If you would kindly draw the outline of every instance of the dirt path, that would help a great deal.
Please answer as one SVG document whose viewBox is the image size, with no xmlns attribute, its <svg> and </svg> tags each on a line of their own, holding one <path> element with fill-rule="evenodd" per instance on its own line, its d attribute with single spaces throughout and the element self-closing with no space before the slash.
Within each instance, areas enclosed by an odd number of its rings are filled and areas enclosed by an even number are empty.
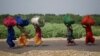
<svg viewBox="0 0 100 56">
<path fill-rule="evenodd" d="M 34 42 L 32 40 L 34 39 L 30 39 L 29 42 L 29 46 L 21 48 L 17 47 L 16 47 L 13 49 L 9 48 L 6 43 L 4 39 L 1 39 L 0 42 L 0 56 L 100 56 L 100 38 L 98 37 L 96 37 L 96 45 L 88 45 L 88 46 L 84 44 L 84 38 L 78 39 L 75 40 L 78 45 L 72 46 L 66 46 L 66 38 L 55 38 L 43 39 L 44 42 L 41 46 L 37 47 L 34 46 Z M 17 40 L 16 43 L 17 45 Z"/>
</svg>

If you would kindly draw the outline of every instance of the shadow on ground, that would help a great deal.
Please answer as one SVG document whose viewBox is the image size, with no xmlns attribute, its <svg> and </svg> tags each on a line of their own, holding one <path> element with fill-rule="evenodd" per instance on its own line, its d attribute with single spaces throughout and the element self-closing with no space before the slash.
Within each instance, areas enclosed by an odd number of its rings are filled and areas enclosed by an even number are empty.
<svg viewBox="0 0 100 56">
<path fill-rule="evenodd" d="M 0 51 L 14 53 L 19 54 L 30 51 L 35 50 L 72 50 L 85 51 L 98 52 L 100 52 L 100 39 L 98 40 L 97 38 L 96 43 L 95 45 L 86 45 L 85 46 L 84 41 L 80 40 L 76 40 L 77 45 L 73 46 L 66 46 L 66 40 L 47 40 L 49 41 L 45 40 L 44 42 L 41 46 L 35 47 L 33 41 L 31 41 L 29 42 L 29 46 L 21 48 L 20 47 L 16 47 L 13 49 L 8 47 L 8 44 L 7 46 L 6 41 L 0 41 Z"/>
</svg>

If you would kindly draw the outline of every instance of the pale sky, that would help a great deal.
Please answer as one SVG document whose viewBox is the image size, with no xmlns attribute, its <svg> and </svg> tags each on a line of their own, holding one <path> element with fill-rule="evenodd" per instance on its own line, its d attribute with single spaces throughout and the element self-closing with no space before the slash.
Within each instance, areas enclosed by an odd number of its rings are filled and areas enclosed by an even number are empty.
<svg viewBox="0 0 100 56">
<path fill-rule="evenodd" d="M 27 14 L 34 13 L 32 14 L 36 13 L 40 13 L 45 14 L 46 13 L 61 14 L 70 13 L 83 15 L 90 14 L 100 14 L 100 0 L 0 0 L 0 14 L 20 14 L 18 13 L 23 14 Z"/>
</svg>

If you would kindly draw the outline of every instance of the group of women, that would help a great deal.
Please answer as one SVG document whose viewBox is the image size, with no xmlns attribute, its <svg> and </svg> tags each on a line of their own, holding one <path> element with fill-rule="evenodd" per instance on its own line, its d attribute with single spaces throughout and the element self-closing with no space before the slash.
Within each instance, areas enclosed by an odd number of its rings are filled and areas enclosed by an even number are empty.
<svg viewBox="0 0 100 56">
<path fill-rule="evenodd" d="M 91 16 L 88 15 L 84 16 L 84 17 L 81 22 L 81 23 L 83 27 L 84 29 L 85 27 L 86 33 L 85 44 L 88 45 L 90 43 L 94 44 L 95 42 L 95 38 L 93 37 L 93 33 L 91 27 L 91 26 L 95 24 L 95 22 L 93 18 Z M 76 43 L 74 41 L 75 37 L 74 39 L 73 33 L 72 24 L 74 24 L 75 23 L 73 19 L 69 16 L 65 16 L 64 21 L 64 23 L 67 27 L 67 32 L 68 30 L 67 35 L 68 38 L 67 39 L 68 43 L 67 41 L 68 45 L 75 45 Z"/>
<path fill-rule="evenodd" d="M 14 39 L 15 40 L 16 40 L 15 36 L 15 32 L 13 28 L 15 26 L 17 26 L 18 29 L 20 29 L 21 33 L 19 37 L 19 38 L 18 42 L 20 46 L 27 46 L 27 41 L 28 43 L 27 39 L 29 36 L 28 37 L 28 32 L 26 31 L 25 26 L 29 25 L 30 22 L 29 19 L 22 19 L 22 17 L 20 16 L 14 16 L 16 17 L 10 16 L 8 16 L 4 18 L 3 23 L 7 28 L 8 29 L 7 42 L 7 43 L 9 46 L 9 47 L 13 48 L 11 47 L 15 47 Z M 37 18 L 37 16 L 31 19 L 31 23 L 34 25 L 35 31 L 34 42 L 36 46 L 37 46 L 41 45 L 43 41 L 42 41 L 41 37 L 42 38 L 41 26 L 42 28 L 44 25 L 44 19 L 38 16 Z M 93 35 L 92 31 L 91 26 L 95 24 L 95 22 L 90 16 L 86 16 L 82 19 L 81 23 L 82 25 L 86 30 L 86 38 L 85 42 L 86 44 L 90 43 L 94 44 L 95 40 L 93 36 Z M 75 45 L 76 44 L 74 40 L 75 39 L 73 35 L 72 23 L 73 25 L 75 23 L 73 19 L 69 16 L 66 15 L 64 18 L 64 23 L 67 28 L 67 32 L 68 30 L 67 35 L 67 44 L 70 45 Z"/>
</svg>

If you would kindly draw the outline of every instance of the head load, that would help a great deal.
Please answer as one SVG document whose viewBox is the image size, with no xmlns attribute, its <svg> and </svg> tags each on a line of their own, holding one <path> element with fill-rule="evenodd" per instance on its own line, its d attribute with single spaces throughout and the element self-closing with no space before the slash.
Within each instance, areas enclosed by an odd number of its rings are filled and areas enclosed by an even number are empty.
<svg viewBox="0 0 100 56">
<path fill-rule="evenodd" d="M 40 27 L 43 27 L 45 25 L 45 21 L 43 17 L 35 16 L 37 17 L 33 17 L 31 20 L 31 23 L 34 25 L 36 25 Z"/>
<path fill-rule="evenodd" d="M 95 21 L 91 16 L 87 15 L 86 17 L 85 15 L 81 22 L 81 24 L 86 25 L 94 25 L 95 23 Z"/>
<path fill-rule="evenodd" d="M 74 24 L 76 22 L 70 17 L 72 16 L 65 15 L 64 18 L 64 23 L 66 26 L 69 25 Z"/>
<path fill-rule="evenodd" d="M 12 27 L 16 25 L 16 21 L 14 17 L 10 16 L 6 16 L 8 17 L 4 18 L 3 23 L 6 27 Z"/>
<path fill-rule="evenodd" d="M 21 18 L 21 16 L 16 16 L 16 20 L 17 24 L 18 25 L 22 27 L 29 25 L 29 19 L 23 20 L 25 19 Z"/>
</svg>

